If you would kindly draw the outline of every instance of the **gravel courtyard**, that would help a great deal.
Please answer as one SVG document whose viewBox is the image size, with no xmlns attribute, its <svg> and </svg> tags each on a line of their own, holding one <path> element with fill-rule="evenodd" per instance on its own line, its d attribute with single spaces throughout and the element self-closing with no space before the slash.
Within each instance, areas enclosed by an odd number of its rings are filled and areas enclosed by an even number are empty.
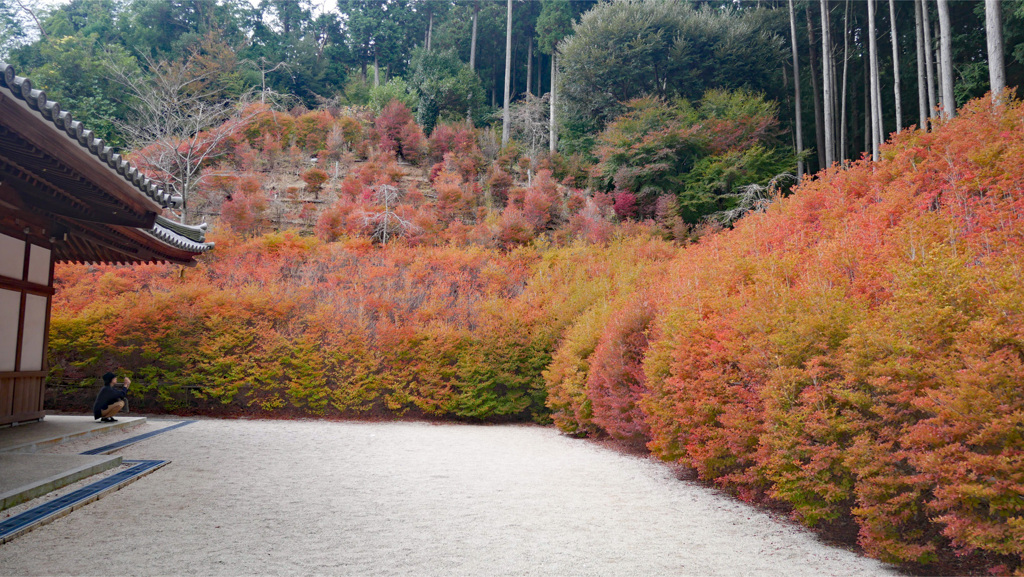
<svg viewBox="0 0 1024 577">
<path fill-rule="evenodd" d="M 204 419 L 120 450 L 125 459 L 169 459 L 174 462 L 101 500 L 0 547 L 0 574 L 205 575 L 282 574 L 465 576 L 514 575 L 695 575 L 896 575 L 884 564 L 823 544 L 806 531 L 698 485 L 676 479 L 668 468 L 653 460 L 624 455 L 543 427 Z M 166 426 L 153 421 L 124 437 Z"/>
</svg>

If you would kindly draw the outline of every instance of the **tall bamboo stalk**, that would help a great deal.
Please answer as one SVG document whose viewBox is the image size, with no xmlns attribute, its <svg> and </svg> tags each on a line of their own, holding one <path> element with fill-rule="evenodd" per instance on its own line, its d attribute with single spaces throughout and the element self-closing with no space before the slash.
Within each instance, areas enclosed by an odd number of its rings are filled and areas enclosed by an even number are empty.
<svg viewBox="0 0 1024 577">
<path fill-rule="evenodd" d="M 830 167 L 835 163 L 834 152 L 834 128 L 832 67 L 833 63 L 830 36 L 830 26 L 827 0 L 820 0 L 822 34 L 822 60 L 824 119 L 825 168 Z"/>
<path fill-rule="evenodd" d="M 472 21 L 471 48 L 470 53 L 470 61 L 469 63 L 470 69 L 475 71 L 477 37 L 479 5 L 479 0 L 474 3 L 474 7 Z"/>
<path fill-rule="evenodd" d="M 527 65 L 527 77 L 526 92 L 528 95 L 532 95 L 532 82 L 533 60 L 533 37 L 531 36 L 528 40 Z"/>
<path fill-rule="evenodd" d="M 511 89 L 511 67 L 512 45 L 512 0 L 507 0 L 506 46 L 506 51 L 504 95 L 503 120 L 502 127 L 502 146 L 508 145 L 510 137 L 510 111 Z"/>
<path fill-rule="evenodd" d="M 822 102 L 819 84 L 819 77 L 817 66 L 816 36 L 813 29 L 812 2 L 807 2 L 806 9 L 809 44 L 809 56 L 810 72 L 815 118 L 816 149 L 819 168 L 826 167 L 824 127 L 822 108 Z"/>
<path fill-rule="evenodd" d="M 849 53 L 849 16 L 850 0 L 846 0 L 844 15 L 844 45 L 843 58 L 842 89 L 840 123 L 840 159 L 844 161 L 848 158 L 847 109 L 848 75 Z"/>
</svg>

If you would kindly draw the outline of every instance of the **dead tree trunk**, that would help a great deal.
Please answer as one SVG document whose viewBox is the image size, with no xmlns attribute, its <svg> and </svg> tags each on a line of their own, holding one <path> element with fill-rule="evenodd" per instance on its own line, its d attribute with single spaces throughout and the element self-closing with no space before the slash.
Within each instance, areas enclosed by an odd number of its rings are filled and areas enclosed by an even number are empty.
<svg viewBox="0 0 1024 577">
<path fill-rule="evenodd" d="M 505 63 L 504 107 L 503 112 L 502 139 L 502 146 L 508 145 L 510 136 L 510 111 L 511 89 L 511 67 L 512 45 L 512 0 L 507 0 L 506 46 Z"/>
</svg>

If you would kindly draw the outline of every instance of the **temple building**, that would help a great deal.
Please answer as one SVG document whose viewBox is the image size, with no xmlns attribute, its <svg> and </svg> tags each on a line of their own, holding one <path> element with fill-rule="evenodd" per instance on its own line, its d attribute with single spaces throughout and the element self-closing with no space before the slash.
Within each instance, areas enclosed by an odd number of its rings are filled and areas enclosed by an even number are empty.
<svg viewBox="0 0 1024 577">
<path fill-rule="evenodd" d="M 181 197 L 171 196 L 54 102 L 6 63 L 0 61 L 0 427 L 42 419 L 47 365 L 46 355 L 55 262 L 134 264 L 164 262 L 194 265 L 194 257 L 213 248 L 205 239 L 205 224 L 197 227 L 179 224 L 163 216 L 163 210 L 181 205 Z"/>
</svg>

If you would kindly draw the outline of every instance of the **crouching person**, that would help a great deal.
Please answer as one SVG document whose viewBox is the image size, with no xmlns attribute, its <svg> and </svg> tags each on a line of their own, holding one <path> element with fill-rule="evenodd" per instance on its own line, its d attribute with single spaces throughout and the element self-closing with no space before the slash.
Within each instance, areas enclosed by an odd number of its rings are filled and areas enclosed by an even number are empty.
<svg viewBox="0 0 1024 577">
<path fill-rule="evenodd" d="M 113 416 L 119 412 L 125 406 L 128 389 L 131 381 L 128 377 L 124 377 L 122 384 L 113 372 L 109 372 L 103 375 L 104 385 L 97 396 L 93 409 L 95 419 L 99 419 L 102 422 L 116 422 Z"/>
</svg>

